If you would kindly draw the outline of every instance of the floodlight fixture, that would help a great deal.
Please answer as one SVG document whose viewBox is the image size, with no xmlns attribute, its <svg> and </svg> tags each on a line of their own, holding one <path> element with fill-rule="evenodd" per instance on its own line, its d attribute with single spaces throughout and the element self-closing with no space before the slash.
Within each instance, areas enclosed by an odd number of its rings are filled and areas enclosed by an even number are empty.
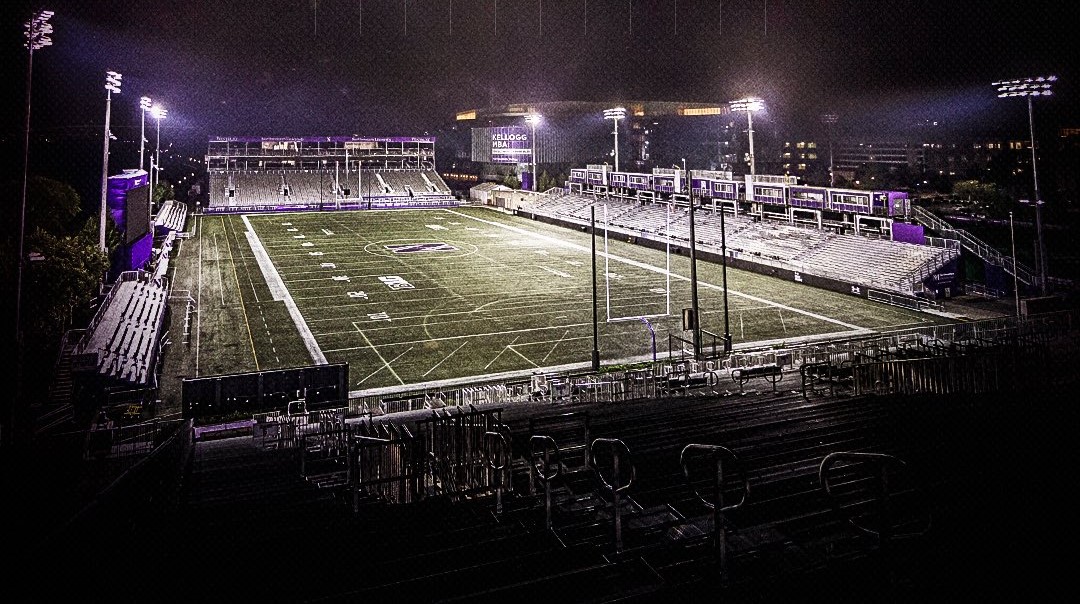
<svg viewBox="0 0 1080 604">
<path fill-rule="evenodd" d="M 729 106 L 732 111 L 749 112 L 758 111 L 764 109 L 764 102 L 762 99 L 754 97 L 749 97 L 729 102 Z"/>
<path fill-rule="evenodd" d="M 48 34 L 53 33 L 53 27 L 48 21 L 55 13 L 52 11 L 43 10 L 36 13 L 24 24 L 24 36 L 28 39 L 23 45 L 31 51 L 36 50 L 52 45 L 52 41 Z"/>
<path fill-rule="evenodd" d="M 1057 76 L 1043 76 L 1000 81 L 992 83 L 997 89 L 999 97 L 1032 96 L 1050 96 L 1052 93 L 1052 84 L 1057 80 Z"/>
</svg>

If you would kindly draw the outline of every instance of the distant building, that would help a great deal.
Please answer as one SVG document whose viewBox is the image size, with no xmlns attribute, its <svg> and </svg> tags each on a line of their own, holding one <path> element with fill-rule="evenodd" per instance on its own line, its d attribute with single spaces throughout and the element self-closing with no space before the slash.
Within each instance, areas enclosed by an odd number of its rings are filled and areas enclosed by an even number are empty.
<svg viewBox="0 0 1080 604">
<path fill-rule="evenodd" d="M 685 162 L 690 169 L 730 170 L 740 175 L 749 172 L 745 117 L 731 112 L 727 104 L 666 101 L 615 100 L 610 102 L 566 101 L 509 104 L 457 112 L 453 124 L 436 133 L 440 174 L 474 174 L 477 181 L 503 182 L 508 175 L 515 175 L 525 183 L 529 182 L 534 150 L 538 174 L 568 176 L 570 167 L 599 163 L 615 164 L 615 120 L 604 118 L 604 110 L 619 107 L 626 109 L 625 118 L 618 121 L 618 155 L 620 170 L 647 172 L 655 167 L 672 168 Z M 770 140 L 755 141 L 757 156 L 769 153 Z M 541 117 L 534 127 L 524 119 L 533 113 Z M 535 145 L 531 139 L 535 129 Z"/>
</svg>

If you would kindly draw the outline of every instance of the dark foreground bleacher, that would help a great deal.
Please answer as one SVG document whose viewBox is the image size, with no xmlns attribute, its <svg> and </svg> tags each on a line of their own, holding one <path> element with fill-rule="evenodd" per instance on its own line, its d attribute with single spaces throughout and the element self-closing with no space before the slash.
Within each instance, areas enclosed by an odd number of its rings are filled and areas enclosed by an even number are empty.
<svg viewBox="0 0 1080 604">
<path fill-rule="evenodd" d="M 1034 382 L 991 395 L 805 396 L 785 380 L 777 388 L 627 403 L 521 405 L 500 410 L 512 457 L 500 482 L 482 482 L 488 488 L 454 491 L 443 481 L 411 503 L 393 503 L 343 482 L 306 480 L 297 448 L 270 446 L 249 434 L 194 442 L 177 501 L 151 499 L 150 506 L 161 505 L 152 524 L 136 521 L 141 515 L 113 517 L 99 530 L 26 551 L 26 579 L 38 598 L 79 596 L 108 601 L 439 602 L 903 602 L 1050 601 L 1066 583 L 1072 522 L 1066 505 L 1077 413 L 1068 396 L 1078 380 L 1065 377 L 1048 385 Z M 852 509 L 875 515 L 872 498 L 835 505 L 821 484 L 821 462 L 835 452 L 869 453 L 903 461 L 889 477 L 896 537 L 886 542 L 860 531 L 873 520 L 849 522 Z M 711 462 L 680 464 L 689 443 L 699 452 L 726 450 L 738 459 L 723 461 L 724 533 L 715 533 Z M 834 492 L 871 493 L 881 485 L 873 473 L 841 463 L 833 480 Z M 530 469 L 548 445 L 536 435 L 548 435 L 561 446 L 536 473 Z M 470 446 L 447 432 L 445 444 L 460 451 Z M 402 425 L 414 433 L 433 427 L 417 421 Z M 545 482 L 549 480 L 552 505 L 546 514 Z M 619 472 L 611 466 L 619 450 Z"/>
</svg>

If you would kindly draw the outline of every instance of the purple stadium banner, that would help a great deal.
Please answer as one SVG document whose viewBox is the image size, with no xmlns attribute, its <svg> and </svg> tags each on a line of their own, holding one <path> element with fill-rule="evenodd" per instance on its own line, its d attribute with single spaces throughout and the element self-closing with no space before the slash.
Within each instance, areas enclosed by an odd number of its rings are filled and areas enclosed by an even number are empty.
<svg viewBox="0 0 1080 604">
<path fill-rule="evenodd" d="M 924 226 L 915 224 L 909 224 L 901 222 L 894 222 L 892 228 L 893 240 L 921 245 L 924 244 Z"/>
<path fill-rule="evenodd" d="M 508 126 L 491 128 L 491 159 L 493 163 L 528 163 L 531 159 L 531 142 L 528 128 L 517 126 Z"/>
</svg>

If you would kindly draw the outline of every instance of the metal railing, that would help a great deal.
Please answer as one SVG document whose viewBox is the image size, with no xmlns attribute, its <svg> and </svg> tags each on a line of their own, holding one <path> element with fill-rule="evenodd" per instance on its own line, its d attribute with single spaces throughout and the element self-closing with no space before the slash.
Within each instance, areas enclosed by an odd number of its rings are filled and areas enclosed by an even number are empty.
<svg viewBox="0 0 1080 604">
<path fill-rule="evenodd" d="M 713 543 L 719 559 L 722 579 L 726 579 L 728 571 L 727 565 L 725 513 L 738 509 L 746 502 L 750 491 L 750 483 L 737 455 L 725 446 L 692 443 L 685 446 L 680 453 L 680 465 L 687 482 L 694 494 L 705 507 L 713 512 Z M 710 489 L 709 497 L 703 496 L 697 487 L 697 483 L 692 476 L 694 457 L 707 459 L 710 463 L 709 485 Z M 725 503 L 725 492 L 732 489 L 724 470 L 726 464 L 734 467 L 734 473 L 738 478 L 734 489 L 739 498 L 733 503 Z"/>
</svg>

